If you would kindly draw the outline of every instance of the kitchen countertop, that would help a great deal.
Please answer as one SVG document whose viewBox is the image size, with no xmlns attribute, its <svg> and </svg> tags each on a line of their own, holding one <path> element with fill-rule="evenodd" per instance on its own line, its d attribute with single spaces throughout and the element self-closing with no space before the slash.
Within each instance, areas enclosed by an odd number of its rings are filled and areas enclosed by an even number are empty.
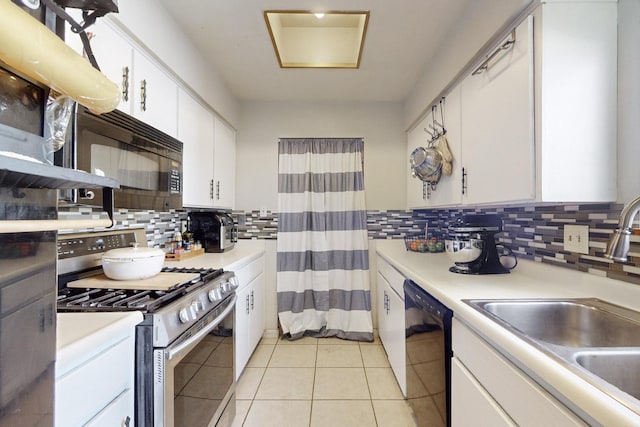
<svg viewBox="0 0 640 427">
<path fill-rule="evenodd" d="M 222 268 L 228 271 L 238 270 L 265 253 L 265 244 L 263 240 L 239 240 L 230 251 L 222 253 L 206 253 L 179 261 L 165 261 L 164 267 L 195 268 Z"/>
<path fill-rule="evenodd" d="M 553 359 L 464 303 L 461 299 L 524 298 L 575 298 L 594 297 L 632 309 L 640 311 L 640 286 L 556 266 L 520 259 L 518 265 L 510 274 L 476 276 L 451 273 L 447 270 L 453 264 L 445 253 L 432 254 L 406 251 L 403 240 L 381 240 L 376 242 L 376 252 L 392 264 L 406 277 L 411 279 L 454 311 L 454 317 L 460 319 L 489 341 L 502 353 L 524 370 L 535 380 L 558 397 L 565 396 L 561 400 L 568 406 L 604 425 L 629 426 L 640 424 L 640 416 L 561 365 Z"/>
<path fill-rule="evenodd" d="M 144 319 L 141 312 L 135 311 L 131 312 L 83 313 L 57 313 L 57 330 L 56 377 L 60 377 L 83 362 L 100 353 L 120 341 L 122 336 L 130 332 L 134 327 Z"/>
</svg>

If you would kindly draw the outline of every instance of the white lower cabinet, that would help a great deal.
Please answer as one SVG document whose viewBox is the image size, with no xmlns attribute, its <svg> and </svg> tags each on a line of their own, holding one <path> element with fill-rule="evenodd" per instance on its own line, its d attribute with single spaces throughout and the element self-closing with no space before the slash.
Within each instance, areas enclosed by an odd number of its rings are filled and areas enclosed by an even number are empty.
<svg viewBox="0 0 640 427">
<path fill-rule="evenodd" d="M 264 255 L 235 272 L 240 284 L 237 293 L 237 299 L 235 311 L 235 373 L 237 381 L 264 332 L 265 326 L 265 308 L 264 304 L 265 292 Z"/>
<path fill-rule="evenodd" d="M 388 357 L 393 372 L 404 396 L 407 396 L 406 377 L 405 314 L 403 285 L 405 278 L 383 259 L 379 257 L 378 261 L 377 285 L 378 307 L 378 331 L 380 338 Z"/>
<path fill-rule="evenodd" d="M 475 378 L 465 367 L 458 358 L 454 357 L 451 364 L 451 385 L 453 392 L 451 398 L 452 411 L 451 412 L 451 426 L 463 426 L 512 427 L 517 426 L 513 421 L 487 392 Z"/>
<path fill-rule="evenodd" d="M 452 335 L 454 357 L 452 365 L 452 427 L 473 426 L 553 426 L 557 427 L 586 426 L 587 424 L 507 359 L 460 321 L 454 319 Z"/>
<path fill-rule="evenodd" d="M 143 319 L 141 313 L 58 313 L 58 350 L 56 364 L 55 397 L 55 427 L 80 426 L 106 427 L 115 426 L 134 427 L 134 374 L 135 352 L 135 324 Z"/>
</svg>

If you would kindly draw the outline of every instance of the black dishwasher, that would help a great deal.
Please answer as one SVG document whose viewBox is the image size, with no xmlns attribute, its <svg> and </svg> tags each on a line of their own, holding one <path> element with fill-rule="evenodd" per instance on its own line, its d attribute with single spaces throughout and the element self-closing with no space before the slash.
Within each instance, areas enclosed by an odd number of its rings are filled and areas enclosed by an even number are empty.
<svg viewBox="0 0 640 427">
<path fill-rule="evenodd" d="M 447 307 L 411 280 L 404 280 L 405 307 L 407 392 L 407 399 L 413 410 L 417 422 L 420 427 L 450 426 L 451 400 L 450 390 L 451 380 L 451 359 L 452 355 L 451 334 L 451 324 L 453 312 Z"/>
</svg>

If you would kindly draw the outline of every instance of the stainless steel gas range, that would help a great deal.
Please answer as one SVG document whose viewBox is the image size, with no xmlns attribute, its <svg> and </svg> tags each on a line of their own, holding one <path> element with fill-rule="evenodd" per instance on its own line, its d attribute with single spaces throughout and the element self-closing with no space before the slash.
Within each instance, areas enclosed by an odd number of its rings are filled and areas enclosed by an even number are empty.
<svg viewBox="0 0 640 427">
<path fill-rule="evenodd" d="M 63 234 L 58 237 L 58 311 L 72 311 L 93 312 L 138 310 L 144 313 L 144 321 L 136 327 L 135 387 L 136 427 L 146 427 L 227 425 L 235 415 L 234 346 L 233 316 L 236 297 L 237 280 L 234 274 L 220 269 L 163 269 L 157 278 L 177 278 L 176 283 L 165 290 L 149 289 L 122 289 L 117 280 L 106 284 L 96 278 L 101 276 L 100 257 L 108 249 L 130 246 L 134 241 L 147 245 L 143 229 L 129 229 L 90 233 Z"/>
</svg>

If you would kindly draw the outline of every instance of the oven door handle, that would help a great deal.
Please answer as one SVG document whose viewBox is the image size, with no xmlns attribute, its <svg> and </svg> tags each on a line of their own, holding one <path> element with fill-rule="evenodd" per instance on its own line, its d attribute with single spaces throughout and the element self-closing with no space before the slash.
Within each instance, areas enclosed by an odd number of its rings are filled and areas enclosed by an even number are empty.
<svg viewBox="0 0 640 427">
<path fill-rule="evenodd" d="M 228 314 L 234 310 L 237 297 L 235 293 L 230 303 L 225 309 L 217 318 L 217 319 L 199 331 L 187 340 L 173 347 L 166 348 L 165 355 L 167 360 L 171 360 L 178 356 L 181 352 L 192 345 L 194 345 L 199 342 L 202 338 L 216 328 Z"/>
</svg>

